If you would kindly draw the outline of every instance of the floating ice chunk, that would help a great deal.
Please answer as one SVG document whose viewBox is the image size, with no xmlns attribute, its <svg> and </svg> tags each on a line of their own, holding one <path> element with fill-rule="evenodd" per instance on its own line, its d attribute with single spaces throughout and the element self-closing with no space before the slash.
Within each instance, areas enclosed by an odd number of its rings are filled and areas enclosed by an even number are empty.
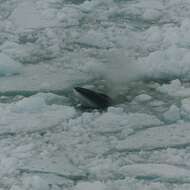
<svg viewBox="0 0 190 190">
<path fill-rule="evenodd" d="M 186 98 L 182 100 L 181 103 L 181 115 L 186 119 L 190 119 L 190 98 Z"/>
<path fill-rule="evenodd" d="M 190 182 L 190 171 L 186 169 L 170 165 L 164 164 L 132 164 L 134 165 L 125 166 L 120 169 L 120 171 L 123 175 L 133 177 L 138 178 L 138 177 L 143 179 L 151 178 L 155 180 L 167 182 L 171 181 L 180 182 Z"/>
<path fill-rule="evenodd" d="M 153 100 L 155 101 L 150 102 L 150 104 L 152 107 L 156 107 L 163 106 L 165 103 L 163 101 L 157 100 Z"/>
<path fill-rule="evenodd" d="M 134 129 L 141 128 L 151 126 L 157 126 L 162 124 L 162 123 L 158 118 L 153 115 L 151 115 L 140 113 L 131 113 L 129 114 L 128 115 L 128 122 L 131 127 L 136 128 Z"/>
<path fill-rule="evenodd" d="M 58 126 L 62 124 L 61 123 L 73 118 L 76 114 L 76 110 L 73 107 L 69 106 L 61 105 L 57 105 L 53 104 L 49 105 L 46 104 L 46 100 L 42 97 L 34 96 L 30 96 L 32 97 L 25 98 L 15 103 L 16 102 L 9 104 L 0 104 L 0 111 L 1 115 L 0 120 L 1 129 L 0 134 L 7 133 L 15 133 L 23 131 L 27 132 L 36 131 L 40 130 L 53 128 L 58 125 Z"/>
<path fill-rule="evenodd" d="M 142 94 L 137 96 L 136 96 L 134 100 L 138 102 L 144 102 L 148 101 L 152 99 L 152 97 L 146 94 Z"/>
<path fill-rule="evenodd" d="M 169 83 L 171 84 L 164 84 L 161 86 L 157 88 L 157 90 L 163 93 L 165 93 L 171 96 L 182 97 L 189 97 L 190 95 L 190 88 L 186 88 L 183 86 L 182 85 L 179 79 L 175 79 L 177 80 L 173 80 Z"/>
<path fill-rule="evenodd" d="M 5 54 L 1 53 L 0 54 L 0 76 L 7 76 L 17 74 L 21 72 L 21 69 L 22 67 L 20 63 L 15 61 Z"/>
<path fill-rule="evenodd" d="M 159 50 L 151 52 L 147 57 L 137 59 L 139 60 L 139 65 L 141 64 L 144 68 L 144 73 L 145 77 L 159 79 L 167 79 L 176 78 L 180 76 L 181 77 L 187 78 L 188 77 L 187 74 L 188 73 L 190 72 L 189 67 L 186 66 L 184 69 L 184 64 L 181 64 L 181 61 L 186 54 L 188 53 L 187 49 L 183 48 L 178 48 L 178 47 L 174 45 L 164 50 Z"/>
<path fill-rule="evenodd" d="M 172 105 L 169 109 L 169 110 L 165 112 L 163 116 L 164 116 L 165 121 L 170 122 L 175 122 L 179 120 L 180 118 L 180 110 L 176 105 Z"/>
<path fill-rule="evenodd" d="M 118 142 L 117 149 L 121 151 L 123 150 L 127 151 L 128 150 L 132 150 L 132 151 L 136 150 L 140 151 L 141 150 L 152 150 L 160 148 L 179 147 L 185 147 L 183 146 L 189 144 L 190 140 L 189 139 L 190 131 L 189 124 L 173 124 L 171 125 L 167 125 L 159 127 L 150 128 L 139 132 L 133 135 L 129 136 L 125 140 Z"/>
<path fill-rule="evenodd" d="M 149 126 L 157 126 L 162 124 L 162 123 L 159 119 L 152 115 L 150 115 L 139 113 L 133 113 L 127 114 L 121 110 L 119 109 L 115 109 L 115 111 L 112 107 L 112 109 L 108 109 L 108 112 L 104 113 L 94 120 L 93 124 L 95 127 L 96 131 L 100 132 L 101 133 L 108 132 L 115 133 L 113 132 L 118 132 L 122 130 L 124 131 L 126 135 L 132 132 L 136 129 L 145 128 Z"/>
<path fill-rule="evenodd" d="M 116 132 L 121 130 L 127 122 L 126 119 L 126 115 L 124 113 L 120 114 L 112 113 L 113 112 L 108 112 L 101 115 L 101 116 L 96 119 L 93 123 L 95 127 L 96 130 L 103 133 L 104 132 Z"/>
<path fill-rule="evenodd" d="M 59 105 L 67 102 L 67 99 L 64 97 L 59 96 L 51 93 L 39 93 L 30 97 L 26 97 L 19 101 L 12 105 L 14 106 L 11 107 L 11 111 L 22 113 L 28 113 L 41 112 L 46 110 L 44 109 L 48 109 L 48 105 L 56 104 Z"/>
<path fill-rule="evenodd" d="M 17 102 L 11 107 L 11 111 L 13 111 L 19 113 L 30 113 L 41 112 L 47 108 L 47 106 L 43 97 L 37 96 L 31 96 L 33 97 L 25 98 Z"/>
<path fill-rule="evenodd" d="M 57 104 L 55 105 L 60 105 L 64 103 L 67 103 L 68 101 L 68 99 L 66 97 L 57 95 L 52 93 L 39 93 L 31 97 L 37 98 L 40 97 L 38 98 L 42 98 L 44 99 L 46 104 L 48 105 Z"/>
<path fill-rule="evenodd" d="M 98 181 L 96 182 L 81 182 L 77 184 L 74 190 L 105 190 L 106 189 L 106 185 L 103 183 Z"/>
</svg>

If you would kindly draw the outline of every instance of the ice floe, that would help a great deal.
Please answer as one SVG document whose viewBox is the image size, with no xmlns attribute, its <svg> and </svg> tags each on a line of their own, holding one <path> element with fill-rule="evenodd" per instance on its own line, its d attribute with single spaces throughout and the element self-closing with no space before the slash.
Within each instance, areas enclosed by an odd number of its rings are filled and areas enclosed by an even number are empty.
<svg viewBox="0 0 190 190">
<path fill-rule="evenodd" d="M 0 130 L 0 190 L 23 190 L 86 190 L 125 190 L 190 190 L 190 174 L 189 170 L 190 162 L 190 132 L 189 128 L 190 112 L 190 87 L 189 83 L 190 75 L 190 36 L 190 0 L 138 0 L 134 1 L 104 0 L 91 1 L 83 0 L 34 0 L 30 2 L 21 0 L 1 1 L 0 12 Z M 81 110 L 72 101 L 72 87 L 85 85 L 99 90 L 114 97 L 117 102 L 106 110 Z"/>
<path fill-rule="evenodd" d="M 155 181 L 159 181 L 172 182 L 172 181 L 176 182 L 178 181 L 189 182 L 190 178 L 190 172 L 188 169 L 182 168 L 175 166 L 163 164 L 135 164 L 133 165 L 132 165 L 121 167 L 120 172 L 124 175 L 132 176 L 141 179 L 154 179 Z"/>
<path fill-rule="evenodd" d="M 169 147 L 184 147 L 189 145 L 189 124 L 187 123 L 185 124 L 180 124 L 166 125 L 159 127 L 150 128 L 143 131 L 141 131 L 136 134 L 130 136 L 124 140 L 119 142 L 116 148 L 117 150 L 122 151 L 135 151 L 161 149 L 166 149 Z"/>
<path fill-rule="evenodd" d="M 0 56 L 0 76 L 8 76 L 18 74 L 22 72 L 22 67 L 21 63 L 18 62 L 9 57 L 8 55 L 1 53 Z"/>
<path fill-rule="evenodd" d="M 163 116 L 164 116 L 164 119 L 168 122 L 175 122 L 179 120 L 180 120 L 180 110 L 176 105 L 172 105 L 169 109 L 169 110 L 165 112 Z"/>
</svg>

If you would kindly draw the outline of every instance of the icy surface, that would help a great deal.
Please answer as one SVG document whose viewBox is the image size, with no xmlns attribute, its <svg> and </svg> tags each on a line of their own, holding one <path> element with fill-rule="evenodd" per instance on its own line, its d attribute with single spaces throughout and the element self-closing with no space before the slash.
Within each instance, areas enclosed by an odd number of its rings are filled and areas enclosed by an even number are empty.
<svg viewBox="0 0 190 190">
<path fill-rule="evenodd" d="M 8 76 L 18 74 L 21 72 L 22 65 L 18 62 L 17 62 L 10 58 L 6 55 L 2 53 L 0 55 L 0 76 Z"/>
<path fill-rule="evenodd" d="M 94 1 L 84 0 L 34 0 L 30 1 L 16 0 L 0 0 L 0 125 L 0 190 L 125 190 L 190 190 L 190 184 L 190 50 L 190 0 L 98 0 Z M 72 91 L 74 86 L 81 86 L 99 91 L 111 96 L 114 104 L 106 110 L 98 110 L 84 109 L 79 106 Z"/>
</svg>

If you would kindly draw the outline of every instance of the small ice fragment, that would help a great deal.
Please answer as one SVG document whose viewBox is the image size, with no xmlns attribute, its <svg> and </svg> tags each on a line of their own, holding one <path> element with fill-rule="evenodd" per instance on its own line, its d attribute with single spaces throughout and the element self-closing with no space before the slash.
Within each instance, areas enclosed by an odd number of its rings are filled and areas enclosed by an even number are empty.
<svg viewBox="0 0 190 190">
<path fill-rule="evenodd" d="M 152 97 L 146 94 L 143 94 L 139 95 L 135 97 L 135 101 L 139 102 L 143 102 L 148 101 L 152 99 Z"/>
<path fill-rule="evenodd" d="M 157 107 L 161 106 L 165 104 L 163 101 L 157 100 L 152 101 L 150 104 L 152 107 Z"/>
<path fill-rule="evenodd" d="M 169 109 L 169 110 L 165 112 L 163 116 L 164 116 L 165 121 L 170 122 L 175 122 L 179 120 L 180 118 L 180 112 L 179 108 L 175 105 L 172 105 Z"/>
</svg>

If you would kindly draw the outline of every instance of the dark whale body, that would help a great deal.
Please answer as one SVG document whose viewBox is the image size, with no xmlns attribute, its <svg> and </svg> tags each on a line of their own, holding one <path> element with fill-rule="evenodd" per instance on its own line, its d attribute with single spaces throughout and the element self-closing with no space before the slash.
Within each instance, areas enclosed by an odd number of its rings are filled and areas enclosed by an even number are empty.
<svg viewBox="0 0 190 190">
<path fill-rule="evenodd" d="M 110 97 L 102 93 L 96 92 L 95 91 L 84 88 L 79 87 L 75 87 L 74 90 L 74 92 L 77 96 L 81 102 L 81 103 L 84 107 L 93 108 L 97 108 L 104 109 L 111 105 L 112 101 Z"/>
</svg>

